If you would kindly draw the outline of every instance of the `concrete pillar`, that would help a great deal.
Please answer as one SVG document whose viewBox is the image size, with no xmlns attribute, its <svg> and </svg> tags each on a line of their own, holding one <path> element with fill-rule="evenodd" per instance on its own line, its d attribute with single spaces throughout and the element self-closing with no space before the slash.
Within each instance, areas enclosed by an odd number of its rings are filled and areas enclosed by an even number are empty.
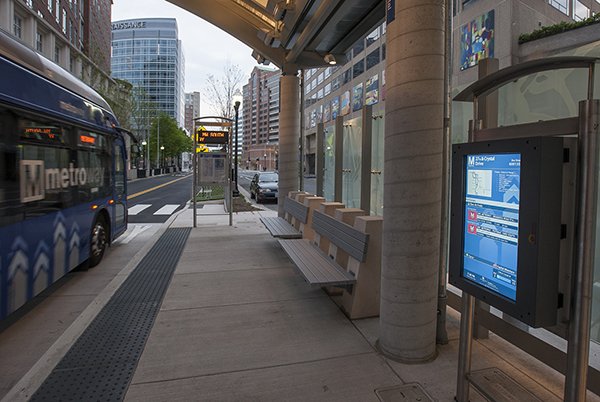
<svg viewBox="0 0 600 402">
<path fill-rule="evenodd" d="M 441 202 L 444 99 L 444 0 L 396 0 L 394 16 L 388 16 L 386 75 L 387 82 L 384 166 L 384 210 L 380 328 L 379 346 L 386 356 L 402 362 L 417 363 L 433 359 L 436 355 L 436 328 L 439 257 L 439 240 L 441 225 Z"/>
<path fill-rule="evenodd" d="M 285 196 L 291 191 L 298 190 L 298 140 L 300 132 L 299 78 L 293 73 L 284 73 L 280 79 L 280 95 L 279 132 L 279 167 L 278 216 L 283 217 L 284 215 L 283 205 Z"/>
</svg>

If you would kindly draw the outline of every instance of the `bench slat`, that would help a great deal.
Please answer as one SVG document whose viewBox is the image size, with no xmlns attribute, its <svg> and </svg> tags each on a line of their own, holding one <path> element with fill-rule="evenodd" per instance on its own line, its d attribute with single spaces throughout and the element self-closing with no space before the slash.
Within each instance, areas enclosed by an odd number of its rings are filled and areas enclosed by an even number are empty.
<svg viewBox="0 0 600 402">
<path fill-rule="evenodd" d="M 303 204 L 295 200 L 285 196 L 284 201 L 284 211 L 290 214 L 295 218 L 298 219 L 301 223 L 306 224 L 308 219 L 308 214 L 309 208 Z"/>
<path fill-rule="evenodd" d="M 356 283 L 356 279 L 353 275 L 337 265 L 333 260 L 319 249 L 313 245 L 307 240 L 278 240 L 282 247 L 306 279 L 310 284 L 324 286 L 347 285 L 352 285 Z"/>
<path fill-rule="evenodd" d="M 260 219 L 272 236 L 277 238 L 292 239 L 297 239 L 302 238 L 302 233 L 299 232 L 291 225 L 284 219 L 279 217 L 261 217 Z"/>
<path fill-rule="evenodd" d="M 331 243 L 336 245 L 358 261 L 362 262 L 366 261 L 366 257 L 368 245 L 369 235 L 357 229 L 326 214 L 319 211 L 314 211 L 312 226 L 313 230 L 329 239 Z"/>
</svg>

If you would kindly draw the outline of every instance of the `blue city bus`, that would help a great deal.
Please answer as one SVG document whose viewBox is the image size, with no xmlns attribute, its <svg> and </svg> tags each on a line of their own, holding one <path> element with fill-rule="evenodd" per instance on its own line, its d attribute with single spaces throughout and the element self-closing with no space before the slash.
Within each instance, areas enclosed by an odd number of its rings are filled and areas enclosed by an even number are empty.
<svg viewBox="0 0 600 402">
<path fill-rule="evenodd" d="M 0 322 L 77 266 L 84 264 L 91 267 L 99 263 L 108 245 L 127 229 L 126 186 L 126 151 L 124 134 L 108 104 L 100 95 L 64 70 L 6 34 L 0 31 Z"/>
</svg>

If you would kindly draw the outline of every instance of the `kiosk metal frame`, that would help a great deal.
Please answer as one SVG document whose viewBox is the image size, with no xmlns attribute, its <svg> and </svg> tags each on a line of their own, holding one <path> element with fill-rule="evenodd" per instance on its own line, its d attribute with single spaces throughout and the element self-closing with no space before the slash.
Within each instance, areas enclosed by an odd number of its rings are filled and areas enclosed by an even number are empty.
<svg viewBox="0 0 600 402">
<path fill-rule="evenodd" d="M 598 180 L 598 161 L 600 125 L 600 100 L 593 99 L 595 64 L 599 59 L 594 57 L 580 57 L 574 56 L 536 60 L 505 68 L 482 79 L 469 86 L 455 97 L 455 101 L 473 101 L 473 118 L 469 126 L 469 142 L 481 141 L 504 138 L 518 138 L 536 136 L 554 136 L 577 135 L 578 147 L 577 163 L 576 222 L 576 248 L 574 252 L 572 298 L 568 339 L 567 366 L 564 394 L 564 400 L 568 402 L 585 401 L 589 357 L 591 305 L 594 262 Z M 587 99 L 580 101 L 578 117 L 561 119 L 496 128 L 484 129 L 478 117 L 479 100 L 508 83 L 522 77 L 539 72 L 568 68 L 580 68 L 588 70 Z M 471 362 L 475 298 L 463 291 L 460 330 L 457 388 L 455 399 L 459 402 L 468 402 L 471 378 Z"/>
<path fill-rule="evenodd" d="M 197 188 L 198 170 L 198 130 L 202 127 L 214 127 L 225 128 L 229 133 L 228 139 L 226 144 L 227 148 L 227 152 L 226 165 L 228 170 L 227 191 L 224 196 L 225 202 L 228 206 L 229 220 L 229 226 L 232 226 L 233 222 L 232 216 L 233 214 L 233 188 L 232 181 L 233 181 L 231 164 L 232 158 L 232 137 L 231 132 L 233 123 L 233 119 L 220 116 L 207 116 L 194 118 L 195 126 L 193 137 L 193 156 L 192 160 L 193 166 L 193 184 L 192 193 L 193 215 L 193 227 L 197 228 L 197 203 L 196 198 L 198 190 Z M 222 121 L 204 121 L 202 120 L 220 120 Z M 205 143 L 211 145 L 210 141 Z M 218 145 L 224 145 L 220 143 Z"/>
</svg>

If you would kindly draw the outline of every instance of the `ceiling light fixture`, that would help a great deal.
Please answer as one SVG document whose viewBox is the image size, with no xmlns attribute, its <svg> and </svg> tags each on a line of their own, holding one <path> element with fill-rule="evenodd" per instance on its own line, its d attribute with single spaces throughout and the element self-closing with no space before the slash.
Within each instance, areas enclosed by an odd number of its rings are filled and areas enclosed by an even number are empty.
<svg viewBox="0 0 600 402">
<path fill-rule="evenodd" d="M 338 63 L 337 62 L 335 58 L 332 54 L 328 54 L 324 56 L 324 61 L 330 65 L 334 65 Z"/>
</svg>

